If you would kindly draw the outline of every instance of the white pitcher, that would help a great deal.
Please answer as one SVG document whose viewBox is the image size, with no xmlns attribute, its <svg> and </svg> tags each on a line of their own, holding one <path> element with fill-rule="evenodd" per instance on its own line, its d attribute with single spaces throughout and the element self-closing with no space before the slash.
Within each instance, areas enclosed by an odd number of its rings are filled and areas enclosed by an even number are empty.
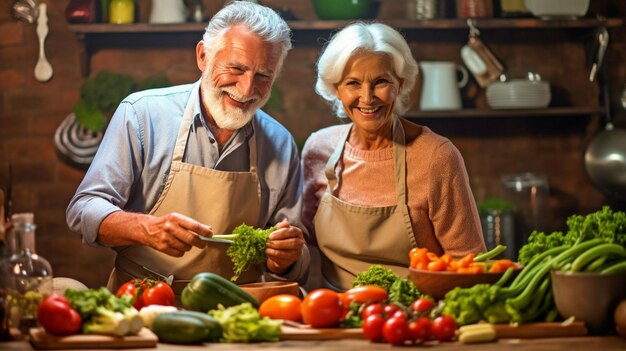
<svg viewBox="0 0 626 351">
<path fill-rule="evenodd" d="M 420 110 L 426 111 L 449 110 L 458 110 L 462 108 L 460 89 L 466 85 L 468 81 L 468 73 L 466 69 L 454 62 L 442 61 L 421 61 L 420 66 L 422 73 L 422 84 L 420 102 Z M 457 72 L 461 73 L 461 80 L 458 79 Z"/>
<path fill-rule="evenodd" d="M 183 0 L 152 0 L 151 11 L 149 19 L 149 23 L 182 23 L 186 21 L 187 13 L 186 5 Z"/>
</svg>

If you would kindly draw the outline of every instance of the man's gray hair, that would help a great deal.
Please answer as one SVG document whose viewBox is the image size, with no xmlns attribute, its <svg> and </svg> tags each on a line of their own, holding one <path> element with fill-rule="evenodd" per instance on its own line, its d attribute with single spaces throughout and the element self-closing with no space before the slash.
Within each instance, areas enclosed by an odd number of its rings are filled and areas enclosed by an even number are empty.
<svg viewBox="0 0 626 351">
<path fill-rule="evenodd" d="M 203 37 L 204 45 L 208 57 L 212 57 L 219 49 L 223 48 L 224 44 L 223 38 L 230 28 L 236 25 L 243 25 L 253 33 L 263 40 L 272 43 L 280 44 L 281 48 L 281 55 L 278 64 L 278 71 L 280 71 L 283 62 L 288 52 L 292 48 L 291 37 L 291 31 L 286 22 L 281 18 L 279 14 L 272 9 L 252 2 L 244 1 L 232 1 L 226 5 L 212 17 L 205 30 Z"/>
</svg>

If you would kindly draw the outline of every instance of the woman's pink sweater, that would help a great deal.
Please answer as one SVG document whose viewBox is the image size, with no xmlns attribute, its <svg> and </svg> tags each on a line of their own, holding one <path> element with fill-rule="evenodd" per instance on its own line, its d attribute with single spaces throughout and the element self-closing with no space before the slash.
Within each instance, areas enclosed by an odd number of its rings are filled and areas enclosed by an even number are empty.
<svg viewBox="0 0 626 351">
<path fill-rule="evenodd" d="M 421 132 L 406 148 L 407 176 L 407 200 L 413 229 L 418 247 L 424 247 L 440 255 L 445 252 L 458 259 L 471 251 L 475 253 L 486 250 L 482 235 L 482 231 L 475 201 L 473 197 L 463 159 L 457 148 L 446 138 L 438 135 L 426 127 L 420 126 Z M 357 149 L 346 143 L 343 155 L 336 170 L 338 182 L 333 194 L 343 200 L 361 206 L 389 206 L 397 203 L 396 198 L 393 151 L 392 147 L 373 151 Z M 322 129 L 312 134 L 305 144 L 302 155 L 304 183 L 303 194 L 303 220 L 314 240 L 315 236 L 313 221 L 319 202 L 327 187 L 328 182 L 324 174 L 324 167 L 337 144 L 341 133 L 351 125 L 339 125 Z M 396 234 L 404 236 L 404 232 Z"/>
</svg>

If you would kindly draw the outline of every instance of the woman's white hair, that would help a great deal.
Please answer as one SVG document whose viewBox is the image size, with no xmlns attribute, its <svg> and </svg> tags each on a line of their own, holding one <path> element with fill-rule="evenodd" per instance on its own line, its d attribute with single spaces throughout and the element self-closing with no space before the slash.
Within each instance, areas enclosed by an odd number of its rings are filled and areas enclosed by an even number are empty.
<svg viewBox="0 0 626 351">
<path fill-rule="evenodd" d="M 404 37 L 398 32 L 387 25 L 380 23 L 371 23 L 355 22 L 336 33 L 326 45 L 317 63 L 317 78 L 315 90 L 320 96 L 331 104 L 336 115 L 341 118 L 347 118 L 346 113 L 341 102 L 336 95 L 336 85 L 341 80 L 344 68 L 352 55 L 358 52 L 371 52 L 388 54 L 392 59 L 396 75 L 403 81 L 402 85 L 394 106 L 394 113 L 401 117 L 410 107 L 410 94 L 414 87 L 419 68 Z"/>
<path fill-rule="evenodd" d="M 207 26 L 203 38 L 205 50 L 208 57 L 213 57 L 216 52 L 224 47 L 224 36 L 230 28 L 236 25 L 243 25 L 260 38 L 267 42 L 280 44 L 281 48 L 281 53 L 277 68 L 277 73 L 281 70 L 284 59 L 287 55 L 288 51 L 292 48 L 291 37 L 291 31 L 286 22 L 272 9 L 258 4 L 246 1 L 232 1 L 226 5 L 212 17 Z"/>
</svg>

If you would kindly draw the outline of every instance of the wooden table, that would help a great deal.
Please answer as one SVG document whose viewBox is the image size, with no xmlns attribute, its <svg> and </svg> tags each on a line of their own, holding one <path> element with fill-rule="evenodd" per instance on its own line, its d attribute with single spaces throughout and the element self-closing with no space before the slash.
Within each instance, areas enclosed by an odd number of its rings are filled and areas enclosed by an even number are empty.
<svg viewBox="0 0 626 351">
<path fill-rule="evenodd" d="M 609 337 L 580 337 L 558 338 L 524 339 L 501 339 L 495 342 L 480 344 L 471 344 L 465 345 L 457 342 L 447 343 L 431 343 L 421 346 L 399 348 L 386 344 L 378 344 L 363 340 L 302 341 L 284 341 L 273 343 L 239 344 L 216 344 L 216 343 L 188 346 L 159 343 L 156 348 L 142 349 L 130 349 L 139 351 L 143 350 L 148 351 L 153 350 L 168 351 L 207 350 L 215 351 L 224 350 L 232 351 L 237 350 L 279 350 L 336 351 L 346 351 L 357 350 L 361 351 L 376 350 L 386 350 L 419 349 L 433 351 L 468 350 L 493 351 L 505 351 L 509 350 L 522 351 L 577 351 L 581 350 L 606 351 L 626 351 L 626 339 L 611 336 Z M 0 342 L 0 349 L 8 351 L 17 350 L 34 350 L 28 341 L 12 341 L 10 342 Z"/>
</svg>

